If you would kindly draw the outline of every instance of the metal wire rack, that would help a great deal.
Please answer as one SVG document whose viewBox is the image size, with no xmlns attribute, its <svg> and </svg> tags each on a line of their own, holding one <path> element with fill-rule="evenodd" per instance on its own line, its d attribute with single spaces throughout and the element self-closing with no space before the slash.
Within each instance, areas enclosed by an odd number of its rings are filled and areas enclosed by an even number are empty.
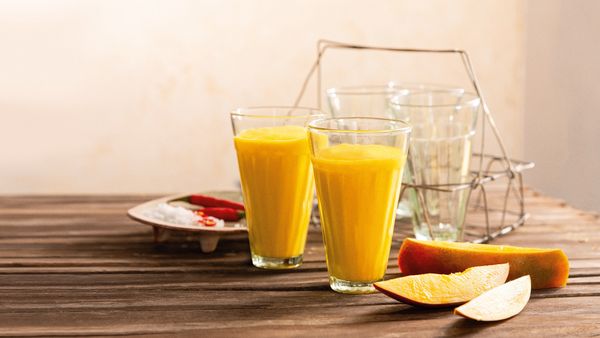
<svg viewBox="0 0 600 338">
<path fill-rule="evenodd" d="M 303 83 L 293 106 L 298 106 L 304 96 L 310 81 L 316 73 L 317 107 L 321 109 L 322 81 L 322 60 L 327 50 L 334 49 L 347 49 L 359 51 L 380 51 L 396 53 L 418 53 L 458 55 L 461 61 L 476 94 L 480 98 L 483 115 L 480 128 L 480 150 L 472 154 L 472 158 L 477 164 L 477 169 L 472 171 L 472 181 L 465 183 L 459 183 L 432 185 L 426 185 L 404 184 L 401 195 L 407 188 L 413 188 L 419 193 L 425 190 L 434 190 L 447 192 L 468 189 L 468 211 L 459 238 L 476 243 L 485 243 L 510 232 L 522 225 L 529 216 L 525 211 L 523 179 L 523 171 L 534 167 L 534 163 L 511 159 L 505 146 L 493 117 L 489 109 L 467 52 L 463 50 L 451 49 L 431 49 L 397 48 L 361 45 L 344 43 L 322 39 L 317 42 L 317 57 Z M 486 126 L 491 129 L 499 147 L 501 154 L 497 156 L 485 153 L 485 136 Z M 502 201 L 500 205 L 493 205 L 489 198 L 490 190 L 494 195 L 503 195 Z M 470 199 L 475 193 L 477 196 L 474 201 Z M 427 224 L 431 235 L 431 224 Z M 406 232 L 406 227 L 400 230 Z"/>
</svg>

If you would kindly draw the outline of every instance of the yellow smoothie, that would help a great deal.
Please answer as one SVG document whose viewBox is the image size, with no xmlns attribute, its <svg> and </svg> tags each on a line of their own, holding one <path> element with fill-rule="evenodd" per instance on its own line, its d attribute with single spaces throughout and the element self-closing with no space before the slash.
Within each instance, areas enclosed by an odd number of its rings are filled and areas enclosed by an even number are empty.
<svg viewBox="0 0 600 338">
<path fill-rule="evenodd" d="M 313 158 L 314 171 L 321 214 L 321 224 L 326 251 L 327 264 L 330 276 L 347 281 L 358 282 L 374 282 L 382 279 L 387 267 L 395 219 L 395 212 L 399 196 L 403 168 L 406 156 L 402 149 L 380 145 L 341 144 L 322 149 Z"/>
<path fill-rule="evenodd" d="M 289 258 L 301 255 L 304 250 L 312 204 L 314 186 L 306 128 L 298 126 L 278 126 L 244 130 L 234 138 L 240 172 L 251 250 L 253 254 L 271 258 Z"/>
</svg>

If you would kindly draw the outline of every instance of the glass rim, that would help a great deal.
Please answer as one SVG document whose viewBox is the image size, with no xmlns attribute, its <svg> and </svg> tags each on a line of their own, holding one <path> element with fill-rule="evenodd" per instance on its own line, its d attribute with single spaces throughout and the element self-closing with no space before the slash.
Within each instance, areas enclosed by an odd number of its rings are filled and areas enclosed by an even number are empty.
<svg viewBox="0 0 600 338">
<path fill-rule="evenodd" d="M 346 133 L 367 133 L 378 134 L 401 133 L 407 134 L 411 132 L 412 126 L 407 122 L 403 120 L 395 119 L 384 118 L 374 117 L 326 117 L 313 120 L 308 123 L 307 127 L 310 132 L 312 130 L 325 132 Z M 393 129 L 361 129 L 357 130 L 343 129 L 336 129 L 334 128 L 317 126 L 316 124 L 328 121 L 333 121 L 336 120 L 345 120 L 380 121 L 393 122 L 398 123 L 404 125 Z"/>
<path fill-rule="evenodd" d="M 305 118 L 317 116 L 325 116 L 329 115 L 325 113 L 318 108 L 314 107 L 294 106 L 279 106 L 276 105 L 272 106 L 256 106 L 238 107 L 230 112 L 230 117 L 241 117 L 264 118 L 286 119 L 293 118 Z M 276 114 L 258 113 L 262 111 L 284 111 L 288 109 L 288 112 L 284 114 Z M 299 111 L 304 112 L 301 114 L 289 114 L 294 111 Z M 258 112 L 256 113 L 250 113 L 252 112 Z"/>
<path fill-rule="evenodd" d="M 390 99 L 390 104 L 393 106 L 403 107 L 422 108 L 438 108 L 442 107 L 460 109 L 467 106 L 471 107 L 475 107 L 481 104 L 481 99 L 476 93 L 464 91 L 461 92 L 462 96 L 467 98 L 467 101 L 463 102 L 459 104 L 452 103 L 436 104 L 410 104 L 398 102 L 400 98 L 413 94 L 420 95 L 435 93 L 451 93 L 454 91 L 450 90 L 438 89 L 440 90 L 432 90 L 420 92 L 412 92 L 408 90 L 404 93 L 395 96 Z"/>
<path fill-rule="evenodd" d="M 326 92 L 327 96 L 340 95 L 368 95 L 395 92 L 408 92 L 416 90 L 432 90 L 465 92 L 465 89 L 459 86 L 430 83 L 404 83 L 391 81 L 386 84 L 370 85 L 356 85 L 332 87 L 327 89 Z"/>
</svg>

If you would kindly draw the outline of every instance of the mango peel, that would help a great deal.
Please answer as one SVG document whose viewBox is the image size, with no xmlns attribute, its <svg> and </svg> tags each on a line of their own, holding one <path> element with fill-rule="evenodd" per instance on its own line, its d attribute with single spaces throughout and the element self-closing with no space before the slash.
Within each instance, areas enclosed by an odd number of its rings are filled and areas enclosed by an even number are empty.
<svg viewBox="0 0 600 338">
<path fill-rule="evenodd" d="M 442 242 L 436 241 L 425 241 L 408 238 L 403 241 L 398 257 L 398 262 L 401 272 L 406 275 L 415 275 L 428 273 L 449 274 L 463 271 L 471 267 L 476 266 L 509 263 L 510 267 L 508 280 L 512 280 L 526 275 L 530 275 L 533 289 L 564 287 L 567 282 L 569 271 L 569 263 L 566 255 L 561 249 L 545 249 L 483 244 Z"/>
</svg>

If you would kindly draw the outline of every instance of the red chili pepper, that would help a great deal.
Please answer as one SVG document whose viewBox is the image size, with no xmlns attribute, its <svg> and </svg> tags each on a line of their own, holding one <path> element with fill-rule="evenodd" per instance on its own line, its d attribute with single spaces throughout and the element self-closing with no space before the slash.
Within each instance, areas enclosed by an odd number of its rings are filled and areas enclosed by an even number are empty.
<svg viewBox="0 0 600 338">
<path fill-rule="evenodd" d="M 217 198 L 205 195 L 198 194 L 194 194 L 189 196 L 189 202 L 192 204 L 199 205 L 205 207 L 219 207 L 230 208 L 238 210 L 245 210 L 244 205 L 238 202 L 222 199 Z"/>
<path fill-rule="evenodd" d="M 209 226 L 214 226 L 216 225 L 216 221 L 215 223 L 214 219 L 202 219 L 201 222 L 203 225 L 211 227 Z"/>
<path fill-rule="evenodd" d="M 238 210 L 232 208 L 214 207 L 209 208 L 204 208 L 195 212 L 201 216 L 210 216 L 225 220 L 226 221 L 236 221 L 244 217 L 245 213 L 244 211 Z"/>
</svg>

